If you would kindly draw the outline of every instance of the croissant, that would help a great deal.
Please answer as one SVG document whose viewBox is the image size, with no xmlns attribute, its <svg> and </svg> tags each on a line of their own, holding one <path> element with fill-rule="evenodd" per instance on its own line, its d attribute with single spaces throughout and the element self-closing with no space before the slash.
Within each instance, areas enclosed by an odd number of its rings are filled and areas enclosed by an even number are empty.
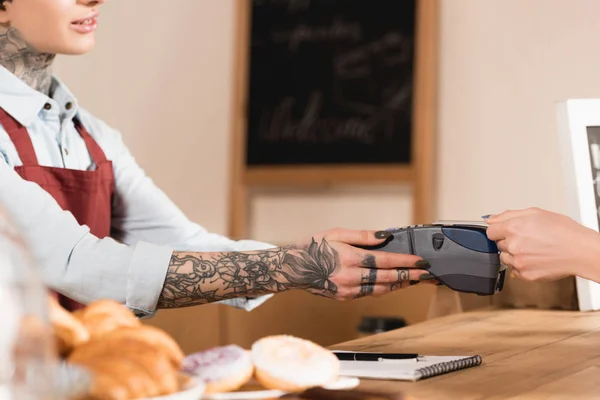
<svg viewBox="0 0 600 400">
<path fill-rule="evenodd" d="M 90 388 L 89 393 L 84 396 L 77 399 L 78 400 L 131 400 L 131 395 L 127 384 L 119 382 L 113 373 L 100 373 L 94 370 L 93 375 L 94 377 L 91 389 Z"/>
<path fill-rule="evenodd" d="M 108 299 L 104 299 L 100 300 L 97 300 L 89 304 L 84 308 L 73 312 L 73 316 L 80 319 L 83 317 L 88 316 L 99 314 L 111 314 L 114 316 L 120 316 L 126 318 L 135 318 L 134 314 L 126 307 L 120 303 L 116 301 Z"/>
<path fill-rule="evenodd" d="M 168 356 L 160 350 L 150 347 L 145 342 L 129 338 L 108 338 L 104 338 L 90 341 L 74 350 L 69 357 L 68 361 L 72 363 L 87 367 L 97 372 L 94 368 L 95 364 L 106 358 L 116 358 L 127 360 L 136 365 L 138 370 L 146 374 L 151 377 L 159 389 L 159 394 L 167 394 L 177 391 L 178 387 L 177 379 L 178 369 L 174 368 Z M 113 374 L 122 374 L 115 370 Z"/>
<path fill-rule="evenodd" d="M 179 345 L 168 334 L 161 330 L 152 326 L 143 325 L 139 327 L 125 327 L 112 331 L 103 337 L 108 340 L 123 339 L 133 339 L 145 343 L 147 346 L 159 349 L 165 353 L 175 368 L 179 369 L 185 356 Z"/>
<path fill-rule="evenodd" d="M 76 347 L 88 341 L 90 337 L 89 333 L 80 321 L 73 317 L 71 313 L 64 309 L 53 296 L 50 296 L 48 302 L 48 311 L 49 319 L 52 329 L 58 353 L 62 356 L 66 356 Z"/>
<path fill-rule="evenodd" d="M 119 303 L 109 300 L 101 300 L 91 304 L 87 307 L 77 311 L 73 314 L 83 325 L 88 330 L 91 339 L 96 339 L 121 327 L 138 327 L 142 325 L 137 317 L 128 309 Z"/>
<path fill-rule="evenodd" d="M 128 308 L 113 300 L 99 300 L 71 314 L 60 306 L 56 300 L 51 299 L 50 306 L 55 338 L 61 350 L 61 354 L 70 363 L 78 365 L 88 370 L 92 377 L 92 384 L 88 394 L 82 400 L 125 400 L 166 395 L 177 392 L 184 383 L 179 372 L 184 356 L 180 347 L 167 333 L 155 327 L 143 325 Z"/>
<path fill-rule="evenodd" d="M 160 395 L 161 392 L 158 385 L 149 374 L 131 359 L 117 356 L 104 356 L 96 359 L 87 359 L 84 363 L 79 364 L 85 367 L 92 373 L 93 379 L 88 398 L 114 400 L 126 399 L 126 400 Z"/>
</svg>

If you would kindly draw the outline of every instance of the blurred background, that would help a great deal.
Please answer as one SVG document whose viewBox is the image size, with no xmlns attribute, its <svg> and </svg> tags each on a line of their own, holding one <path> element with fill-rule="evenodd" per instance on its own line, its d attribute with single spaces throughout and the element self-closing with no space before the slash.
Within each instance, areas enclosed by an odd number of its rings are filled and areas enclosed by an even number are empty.
<svg viewBox="0 0 600 400">
<path fill-rule="evenodd" d="M 600 38 L 600 2 L 593 0 L 439 0 L 437 81 L 435 218 L 479 220 L 480 216 L 513 208 L 537 206 L 559 212 L 566 211 L 556 125 L 556 102 L 570 98 L 597 97 L 600 92 L 600 54 L 596 51 Z M 102 8 L 96 49 L 86 57 L 60 57 L 56 67 L 57 75 L 68 84 L 83 106 L 120 131 L 140 165 L 189 217 L 211 231 L 227 235 L 230 222 L 230 187 L 236 68 L 236 8 L 242 3 L 237 0 L 191 0 L 161 1 L 130 0 L 109 2 Z M 433 289 L 415 287 L 381 298 L 338 303 L 302 293 L 282 293 L 251 313 L 215 305 L 161 312 L 148 323 L 160 325 L 176 337 L 187 351 L 231 342 L 247 345 L 262 335 L 273 333 L 296 334 L 328 345 L 358 336 L 357 326 L 364 315 L 384 315 L 402 317 L 410 324 L 426 320 Z M 312 233 L 335 227 L 378 229 L 411 224 L 412 188 L 402 185 L 354 186 L 270 190 L 252 195 L 249 207 L 249 237 L 272 243 L 288 243 Z"/>
</svg>

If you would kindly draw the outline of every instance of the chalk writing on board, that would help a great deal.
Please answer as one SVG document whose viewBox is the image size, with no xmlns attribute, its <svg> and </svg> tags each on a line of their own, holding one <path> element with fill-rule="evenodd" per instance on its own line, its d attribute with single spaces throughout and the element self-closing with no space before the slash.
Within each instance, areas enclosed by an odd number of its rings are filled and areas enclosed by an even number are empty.
<svg viewBox="0 0 600 400">
<path fill-rule="evenodd" d="M 379 119 L 374 116 L 360 116 L 344 118 L 332 117 L 322 117 L 321 113 L 323 106 L 322 93 L 315 92 L 310 95 L 302 116 L 298 119 L 293 117 L 292 111 L 297 101 L 292 97 L 286 97 L 281 102 L 272 112 L 265 111 L 261 120 L 261 139 L 265 141 L 278 142 L 317 143 L 330 143 L 342 140 L 351 140 L 366 144 L 373 143 L 376 138 Z"/>
<path fill-rule="evenodd" d="M 334 58 L 333 94 L 335 105 L 362 114 L 372 115 L 406 110 L 405 117 L 410 117 L 410 104 L 412 92 L 412 79 L 393 76 L 387 79 L 380 89 L 379 95 L 376 101 L 368 101 L 363 92 L 356 94 L 355 87 L 362 84 L 361 80 L 375 79 L 373 75 L 380 73 L 382 69 L 393 69 L 410 61 L 412 46 L 410 40 L 401 34 L 391 32 L 376 40 L 359 47 L 343 53 Z M 388 122 L 384 137 L 392 137 L 395 127 Z M 393 118 L 386 117 L 388 121 Z M 367 81 L 367 85 L 373 83 Z"/>
<path fill-rule="evenodd" d="M 371 57 L 380 57 L 380 63 L 387 67 L 399 65 L 410 60 L 412 47 L 409 39 L 398 33 L 391 32 L 372 42 L 352 49 L 339 55 L 334 58 L 334 64 L 336 75 L 341 78 L 363 78 L 372 73 Z"/>
<path fill-rule="evenodd" d="M 301 44 L 307 43 L 346 40 L 353 40 L 358 41 L 362 37 L 360 24 L 346 21 L 336 17 L 330 24 L 321 26 L 312 26 L 304 24 L 300 24 L 294 27 L 290 30 L 277 31 L 272 33 L 272 39 L 274 43 L 286 43 L 290 51 L 295 52 Z"/>
<path fill-rule="evenodd" d="M 410 163 L 412 135 L 414 40 L 416 21 L 416 0 L 253 0 L 246 155 L 249 165 L 332 163 Z"/>
</svg>

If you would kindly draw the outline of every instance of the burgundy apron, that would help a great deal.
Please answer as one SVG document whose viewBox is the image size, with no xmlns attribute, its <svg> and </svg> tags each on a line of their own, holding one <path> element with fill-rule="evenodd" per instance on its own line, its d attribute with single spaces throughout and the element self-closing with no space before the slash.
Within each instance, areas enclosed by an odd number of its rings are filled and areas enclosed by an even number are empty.
<svg viewBox="0 0 600 400">
<path fill-rule="evenodd" d="M 36 183 L 49 193 L 63 209 L 72 213 L 80 225 L 87 225 L 93 235 L 99 238 L 110 236 L 112 196 L 114 191 L 114 176 L 112 162 L 108 160 L 100 147 L 76 118 L 74 121 L 75 127 L 85 142 L 88 151 L 97 168 L 90 171 L 40 166 L 37 159 L 28 130 L 0 107 L 0 123 L 4 128 L 12 141 L 22 162 L 22 166 L 18 166 L 14 169 L 23 179 Z M 57 294 L 61 304 L 69 310 L 81 309 L 83 305 L 62 295 Z"/>
</svg>

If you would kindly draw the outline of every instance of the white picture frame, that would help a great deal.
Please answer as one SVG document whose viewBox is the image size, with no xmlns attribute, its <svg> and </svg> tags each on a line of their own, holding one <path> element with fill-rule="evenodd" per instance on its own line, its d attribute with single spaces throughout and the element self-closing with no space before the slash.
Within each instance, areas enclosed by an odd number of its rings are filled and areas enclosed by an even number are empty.
<svg viewBox="0 0 600 400">
<path fill-rule="evenodd" d="M 570 99 L 557 104 L 557 125 L 564 177 L 568 215 L 583 225 L 597 231 L 600 231 L 600 99 Z M 600 310 L 600 284 L 578 277 L 576 281 L 579 306 L 580 311 L 593 311 Z"/>
</svg>

